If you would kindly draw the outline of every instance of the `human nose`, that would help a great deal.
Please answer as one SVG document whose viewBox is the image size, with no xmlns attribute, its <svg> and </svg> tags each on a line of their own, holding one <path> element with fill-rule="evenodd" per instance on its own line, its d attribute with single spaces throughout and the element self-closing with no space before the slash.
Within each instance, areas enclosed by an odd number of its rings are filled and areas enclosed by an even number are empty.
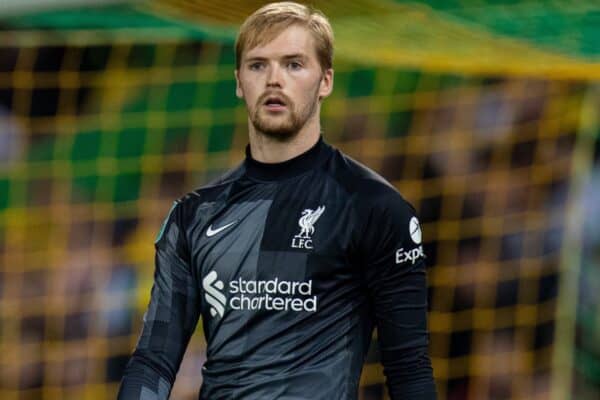
<svg viewBox="0 0 600 400">
<path fill-rule="evenodd" d="M 269 70 L 267 78 L 267 86 L 270 87 L 277 87 L 281 88 L 282 86 L 282 79 L 281 68 L 277 65 L 273 65 Z"/>
</svg>

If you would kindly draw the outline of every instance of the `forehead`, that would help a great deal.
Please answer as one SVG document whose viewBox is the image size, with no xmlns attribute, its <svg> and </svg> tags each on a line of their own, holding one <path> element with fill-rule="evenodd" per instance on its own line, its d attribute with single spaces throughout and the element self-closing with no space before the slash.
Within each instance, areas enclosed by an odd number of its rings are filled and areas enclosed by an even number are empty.
<svg viewBox="0 0 600 400">
<path fill-rule="evenodd" d="M 293 25 L 285 29 L 275 36 L 272 40 L 265 42 L 245 51 L 242 58 L 247 59 L 256 57 L 267 58 L 279 58 L 291 54 L 302 54 L 309 58 L 316 58 L 315 41 L 310 31 L 303 26 Z"/>
</svg>

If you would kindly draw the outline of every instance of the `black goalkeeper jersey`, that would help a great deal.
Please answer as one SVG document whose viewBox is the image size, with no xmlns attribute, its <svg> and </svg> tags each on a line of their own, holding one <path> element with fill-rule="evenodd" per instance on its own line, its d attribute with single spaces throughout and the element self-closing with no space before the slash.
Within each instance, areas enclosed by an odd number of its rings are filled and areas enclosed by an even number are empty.
<svg viewBox="0 0 600 400">
<path fill-rule="evenodd" d="M 206 359 L 199 398 L 203 400 L 339 400 L 357 399 L 360 374 L 375 325 L 387 384 L 393 400 L 435 399 L 435 389 L 428 351 L 426 277 L 420 226 L 413 209 L 390 184 L 373 172 L 320 140 L 310 150 L 290 160 L 276 164 L 264 164 L 252 159 L 248 150 L 245 162 L 215 183 L 201 188 L 175 202 L 156 240 L 156 268 L 150 302 L 139 341 L 125 372 L 118 399 L 167 399 L 188 342 L 201 315 L 207 344 Z"/>
</svg>

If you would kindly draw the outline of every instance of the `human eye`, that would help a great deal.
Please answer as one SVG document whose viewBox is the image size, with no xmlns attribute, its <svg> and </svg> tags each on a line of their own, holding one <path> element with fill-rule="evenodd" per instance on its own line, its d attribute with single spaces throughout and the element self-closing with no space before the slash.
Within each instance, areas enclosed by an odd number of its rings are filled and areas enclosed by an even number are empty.
<svg viewBox="0 0 600 400">
<path fill-rule="evenodd" d="M 290 61 L 288 64 L 288 68 L 292 70 L 299 70 L 303 67 L 301 63 L 298 61 Z"/>
<path fill-rule="evenodd" d="M 249 69 L 253 71 L 258 71 L 264 68 L 264 63 L 262 62 L 253 62 L 249 64 Z"/>
</svg>

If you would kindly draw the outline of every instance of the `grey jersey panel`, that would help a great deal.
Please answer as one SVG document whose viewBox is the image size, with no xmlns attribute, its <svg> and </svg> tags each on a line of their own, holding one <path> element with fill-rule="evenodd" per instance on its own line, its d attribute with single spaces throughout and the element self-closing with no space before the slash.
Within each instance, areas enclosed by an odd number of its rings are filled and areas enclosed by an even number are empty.
<svg viewBox="0 0 600 400">
<path fill-rule="evenodd" d="M 256 275 L 261 240 L 267 216 L 272 200 L 257 200 L 233 204 L 211 222 L 198 239 L 193 249 L 193 267 L 198 269 L 202 287 L 201 291 L 204 302 L 202 311 L 205 333 L 208 345 L 207 354 L 209 358 L 216 357 L 235 358 L 242 354 L 246 345 L 246 332 L 239 332 L 235 336 L 223 334 L 247 323 L 250 314 L 232 312 L 229 293 L 230 283 L 238 278 L 247 279 Z"/>
</svg>

